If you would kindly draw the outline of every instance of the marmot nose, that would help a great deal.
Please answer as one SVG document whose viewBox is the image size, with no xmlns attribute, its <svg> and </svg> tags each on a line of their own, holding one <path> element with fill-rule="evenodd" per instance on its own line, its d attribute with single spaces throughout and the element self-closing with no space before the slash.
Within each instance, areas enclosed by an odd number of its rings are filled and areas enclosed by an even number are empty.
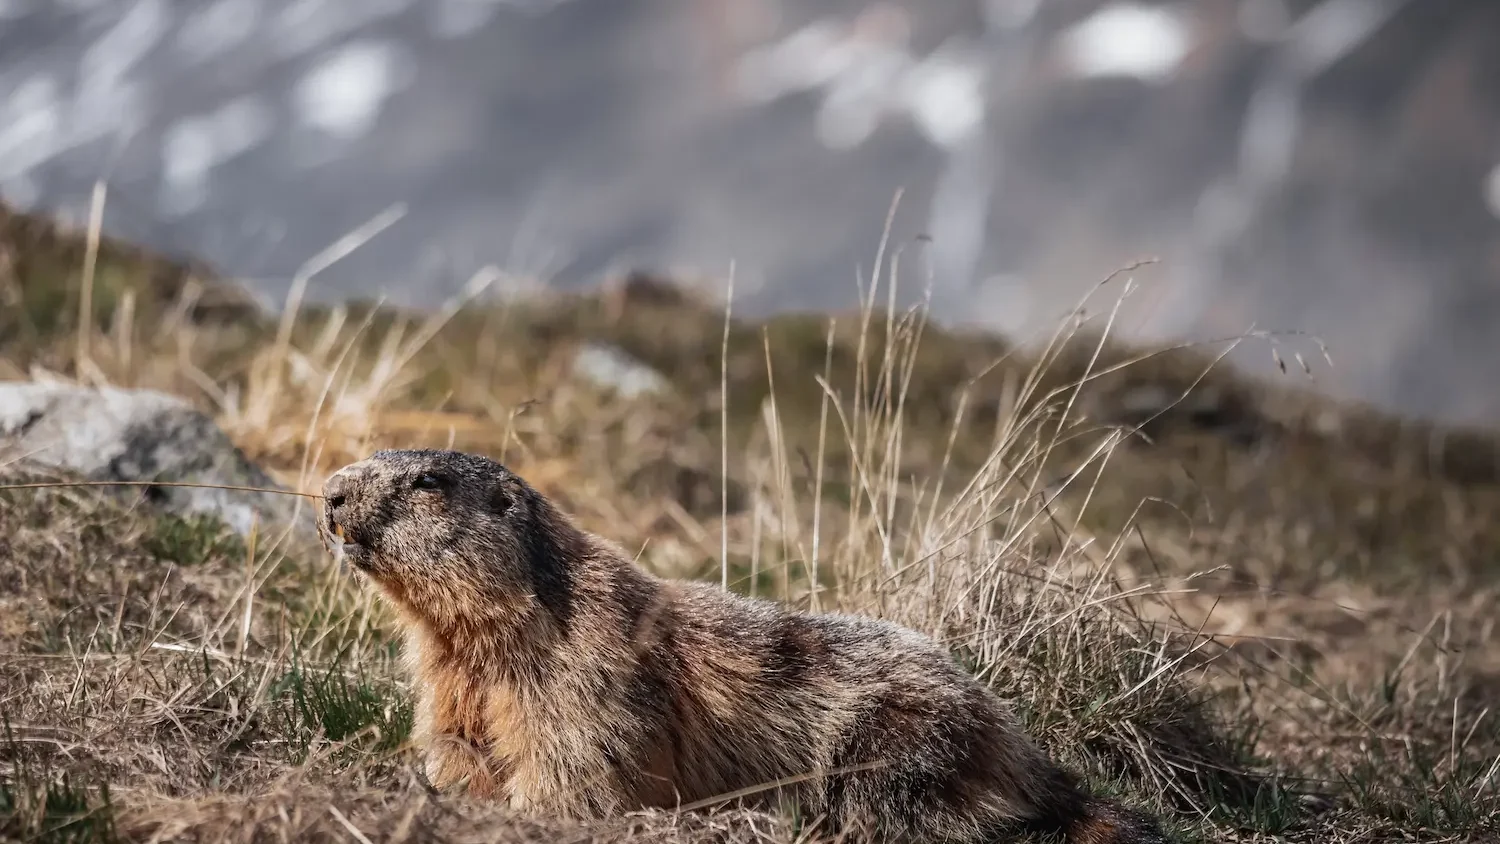
<svg viewBox="0 0 1500 844">
<path fill-rule="evenodd" d="M 347 503 L 350 489 L 350 479 L 347 474 L 341 472 L 333 475 L 325 483 L 323 493 L 326 507 L 331 521 L 338 521 Z"/>
</svg>

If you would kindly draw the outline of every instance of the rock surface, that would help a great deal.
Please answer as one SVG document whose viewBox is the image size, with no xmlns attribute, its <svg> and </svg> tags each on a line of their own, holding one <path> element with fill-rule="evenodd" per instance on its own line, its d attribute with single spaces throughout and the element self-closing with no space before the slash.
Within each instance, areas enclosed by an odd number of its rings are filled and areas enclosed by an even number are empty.
<svg viewBox="0 0 1500 844">
<path fill-rule="evenodd" d="M 590 342 L 578 351 L 573 362 L 573 374 L 589 381 L 600 387 L 612 390 L 624 397 L 632 398 L 665 392 L 670 388 L 665 376 L 615 346 Z"/>
<path fill-rule="evenodd" d="M 264 471 L 249 461 L 209 417 L 178 397 L 155 391 L 14 382 L 0 384 L 0 464 L 15 463 L 76 473 L 89 480 L 166 481 L 281 489 Z M 292 496 L 221 489 L 125 486 L 108 489 L 129 501 L 144 499 L 180 515 L 212 514 L 242 536 L 255 531 L 277 534 L 289 525 L 298 533 L 312 534 L 305 501 Z"/>
</svg>

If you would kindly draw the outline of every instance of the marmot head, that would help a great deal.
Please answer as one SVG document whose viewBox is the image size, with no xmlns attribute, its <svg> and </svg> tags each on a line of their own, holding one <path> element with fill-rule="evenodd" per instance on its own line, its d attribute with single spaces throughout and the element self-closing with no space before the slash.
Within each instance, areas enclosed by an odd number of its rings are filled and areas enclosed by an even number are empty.
<svg viewBox="0 0 1500 844">
<path fill-rule="evenodd" d="M 571 586 L 570 563 L 580 552 L 581 534 L 545 498 L 500 463 L 479 455 L 437 450 L 382 450 L 337 471 L 324 482 L 321 533 L 330 550 L 340 550 L 355 569 L 376 582 L 395 602 L 435 623 L 463 622 L 465 614 L 503 615 L 538 607 L 550 611 L 565 625 Z"/>
</svg>

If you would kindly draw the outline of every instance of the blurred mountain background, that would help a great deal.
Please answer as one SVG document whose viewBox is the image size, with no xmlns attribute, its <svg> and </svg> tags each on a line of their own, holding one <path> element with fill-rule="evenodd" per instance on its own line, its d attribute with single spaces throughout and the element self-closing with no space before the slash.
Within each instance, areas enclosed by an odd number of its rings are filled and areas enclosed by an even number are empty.
<svg viewBox="0 0 1500 844">
<path fill-rule="evenodd" d="M 108 185 L 104 229 L 134 242 L 205 261 L 278 304 L 299 266 L 371 220 L 381 230 L 311 281 L 310 298 L 375 297 L 434 307 L 485 265 L 568 288 L 634 269 L 734 277 L 737 314 L 851 306 L 871 270 L 893 200 L 901 192 L 891 230 L 905 303 L 930 293 L 935 318 L 1023 335 L 1052 329 L 1062 314 L 1111 271 L 1151 255 L 1119 331 L 1127 336 L 1200 338 L 1258 329 L 1307 331 L 1327 341 L 1336 367 L 1318 364 L 1316 346 L 1300 344 L 1324 390 L 1404 412 L 1458 423 L 1500 420 L 1500 335 L 1489 331 L 1500 316 L 1500 5 L 1484 0 L 1184 0 L 1175 3 L 1054 0 L 0 0 L 0 201 L 83 221 L 96 180 Z M 1248 345 L 1236 359 L 1254 373 L 1274 371 L 1264 346 Z"/>
</svg>

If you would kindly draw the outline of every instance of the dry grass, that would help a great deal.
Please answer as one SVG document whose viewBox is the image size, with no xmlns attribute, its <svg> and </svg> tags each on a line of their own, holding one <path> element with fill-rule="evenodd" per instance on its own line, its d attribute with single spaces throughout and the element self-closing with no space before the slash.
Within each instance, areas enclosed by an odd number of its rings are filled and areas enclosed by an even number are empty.
<svg viewBox="0 0 1500 844">
<path fill-rule="evenodd" d="M 500 302 L 481 296 L 490 275 L 439 314 L 410 314 L 371 304 L 301 310 L 270 320 L 201 273 L 0 211 L 0 343 L 0 371 L 173 390 L 215 415 L 240 445 L 295 488 L 312 489 L 329 469 L 379 446 L 453 445 L 501 457 L 593 528 L 639 551 L 640 564 L 671 576 L 708 578 L 801 605 L 882 614 L 932 633 L 1015 703 L 1034 734 L 1099 788 L 1162 812 L 1185 841 L 1495 841 L 1500 820 L 1500 682 L 1492 633 L 1495 482 L 1493 437 L 1469 431 L 1435 443 L 1432 430 L 1225 375 L 1201 349 L 1150 355 L 1106 342 L 1109 324 L 1066 322 L 1038 349 L 940 331 L 912 312 L 879 306 L 899 272 L 885 271 L 856 313 L 726 325 L 721 307 L 640 279 L 605 293 Z M 184 522 L 80 488 L 0 492 L 0 838 L 35 840 L 795 841 L 799 819 L 737 813 L 653 813 L 567 829 L 426 791 L 413 775 L 408 706 L 384 612 L 315 550 L 263 538 L 235 539 L 211 522 Z M 582 340 L 610 342 L 660 369 L 673 385 L 667 395 L 623 399 L 571 375 L 572 352 Z M 1178 401 L 1147 420 L 1131 402 L 1147 387 Z"/>
</svg>

